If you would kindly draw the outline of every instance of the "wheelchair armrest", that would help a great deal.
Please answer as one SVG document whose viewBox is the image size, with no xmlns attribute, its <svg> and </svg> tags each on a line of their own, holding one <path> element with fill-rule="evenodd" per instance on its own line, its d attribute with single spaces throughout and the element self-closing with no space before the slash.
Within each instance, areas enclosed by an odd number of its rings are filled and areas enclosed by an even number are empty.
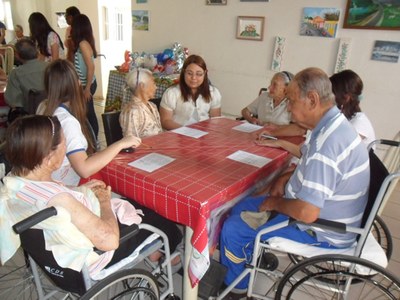
<svg viewBox="0 0 400 300">
<path fill-rule="evenodd" d="M 139 232 L 139 228 L 137 224 L 133 224 L 129 226 L 121 229 L 120 230 L 120 237 L 119 242 L 120 246 L 122 244 L 134 236 Z M 93 250 L 98 254 L 100 255 L 105 252 L 94 247 L 94 249 Z"/>
<path fill-rule="evenodd" d="M 12 227 L 15 233 L 18 234 L 22 233 L 28 229 L 29 229 L 35 225 L 53 216 L 57 215 L 57 211 L 55 207 L 49 207 L 45 209 L 40 211 L 25 219 L 13 225 Z"/>
<path fill-rule="evenodd" d="M 291 218 L 289 221 L 289 224 L 300 224 L 308 226 L 310 226 L 318 228 L 325 229 L 339 233 L 345 233 L 347 232 L 347 228 L 346 224 L 329 220 L 323 219 L 318 218 L 315 222 L 311 223 L 305 223 Z"/>
<path fill-rule="evenodd" d="M 399 147 L 400 146 L 400 142 L 399 141 L 389 140 L 384 139 L 380 139 L 379 142 L 381 144 L 397 147 Z"/>
</svg>

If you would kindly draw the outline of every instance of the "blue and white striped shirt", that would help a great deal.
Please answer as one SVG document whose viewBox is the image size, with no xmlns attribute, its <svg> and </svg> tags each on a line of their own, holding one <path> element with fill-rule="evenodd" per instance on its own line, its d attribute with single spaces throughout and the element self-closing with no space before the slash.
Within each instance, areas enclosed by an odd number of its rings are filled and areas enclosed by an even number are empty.
<svg viewBox="0 0 400 300">
<path fill-rule="evenodd" d="M 286 186 L 286 197 L 300 199 L 320 208 L 320 218 L 341 222 L 351 226 L 360 226 L 362 217 L 367 201 L 370 177 L 369 158 L 367 150 L 360 137 L 345 117 L 335 106 L 325 114 L 302 147 L 302 156 L 293 175 Z M 355 234 L 342 234 L 329 232 L 319 229 L 314 229 L 319 241 L 325 241 L 337 247 L 348 247 L 355 241 Z M 300 229 L 307 229 L 307 226 Z"/>
</svg>

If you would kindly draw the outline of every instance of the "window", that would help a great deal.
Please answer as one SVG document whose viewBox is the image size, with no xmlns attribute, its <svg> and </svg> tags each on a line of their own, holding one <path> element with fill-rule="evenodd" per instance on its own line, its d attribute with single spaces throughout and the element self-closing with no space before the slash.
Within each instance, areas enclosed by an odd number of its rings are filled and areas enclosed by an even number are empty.
<svg viewBox="0 0 400 300">
<path fill-rule="evenodd" d="M 108 12 L 108 8 L 103 6 L 102 8 L 103 20 L 104 39 L 104 40 L 108 40 L 110 39 L 109 32 L 109 23 Z"/>
<path fill-rule="evenodd" d="M 123 13 L 121 12 L 116 11 L 115 18 L 115 22 L 116 34 L 115 39 L 119 41 L 122 41 L 123 39 Z"/>
</svg>

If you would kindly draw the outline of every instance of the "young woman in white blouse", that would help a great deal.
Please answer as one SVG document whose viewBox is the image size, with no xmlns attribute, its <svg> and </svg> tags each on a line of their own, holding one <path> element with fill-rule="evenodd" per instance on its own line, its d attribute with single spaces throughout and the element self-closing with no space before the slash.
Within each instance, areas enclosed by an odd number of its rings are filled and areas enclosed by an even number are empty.
<svg viewBox="0 0 400 300">
<path fill-rule="evenodd" d="M 160 106 L 161 123 L 164 129 L 170 130 L 178 128 L 182 126 L 188 125 L 214 117 L 221 116 L 221 95 L 218 89 L 209 82 L 207 66 L 203 58 L 197 55 L 191 55 L 185 61 L 181 71 L 179 84 L 167 89 L 163 95 Z"/>
</svg>

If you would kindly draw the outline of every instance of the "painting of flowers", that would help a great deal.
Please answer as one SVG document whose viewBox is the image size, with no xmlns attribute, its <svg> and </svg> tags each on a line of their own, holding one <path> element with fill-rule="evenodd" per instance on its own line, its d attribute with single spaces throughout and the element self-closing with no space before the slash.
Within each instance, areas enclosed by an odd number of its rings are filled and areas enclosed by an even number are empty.
<svg viewBox="0 0 400 300">
<path fill-rule="evenodd" d="M 257 40 L 262 41 L 263 39 L 264 25 L 264 17 L 239 16 L 237 22 L 237 32 L 236 36 L 238 39 L 242 39 Z"/>
</svg>

